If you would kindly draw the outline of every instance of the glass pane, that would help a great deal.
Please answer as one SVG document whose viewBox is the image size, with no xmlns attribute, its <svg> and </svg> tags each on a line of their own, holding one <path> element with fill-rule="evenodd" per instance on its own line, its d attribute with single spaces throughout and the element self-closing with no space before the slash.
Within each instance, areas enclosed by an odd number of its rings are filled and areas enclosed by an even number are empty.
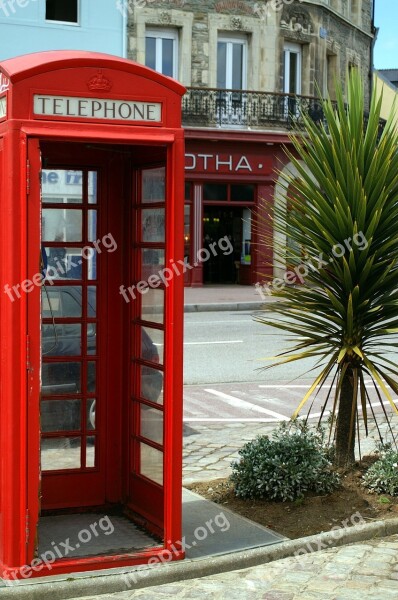
<svg viewBox="0 0 398 600">
<path fill-rule="evenodd" d="M 82 315 L 82 290 L 81 286 L 62 286 L 52 287 L 48 284 L 42 288 L 42 318 L 58 318 L 71 317 L 80 318 Z"/>
<path fill-rule="evenodd" d="M 87 365 L 87 389 L 88 393 L 95 393 L 96 391 L 96 362 L 88 362 Z"/>
<path fill-rule="evenodd" d="M 210 200 L 227 201 L 228 197 L 227 192 L 228 192 L 228 188 L 227 184 L 204 184 L 203 189 L 203 194 L 204 200 Z"/>
<path fill-rule="evenodd" d="M 163 373 L 156 369 L 140 365 L 141 381 L 141 397 L 148 400 L 159 404 L 163 404 Z"/>
<path fill-rule="evenodd" d="M 88 174 L 88 203 L 91 204 L 96 204 L 97 202 L 97 172 L 91 170 Z"/>
<path fill-rule="evenodd" d="M 164 291 L 161 289 L 157 289 L 149 288 L 147 292 L 142 295 L 142 319 L 158 323 L 164 323 Z"/>
<path fill-rule="evenodd" d="M 231 185 L 231 201 L 250 202 L 254 202 L 255 198 L 255 185 Z"/>
<path fill-rule="evenodd" d="M 81 364 L 76 362 L 63 362 L 61 363 L 53 362 L 51 363 L 44 363 L 42 366 L 42 388 L 41 388 L 43 395 L 73 393 L 77 393 L 81 392 Z"/>
<path fill-rule="evenodd" d="M 149 407 L 141 404 L 141 436 L 144 437 L 161 445 L 163 444 L 163 412 L 154 408 Z"/>
<path fill-rule="evenodd" d="M 95 421 L 96 413 L 95 411 L 96 407 L 96 399 L 90 398 L 86 400 L 86 426 L 87 430 L 91 431 L 96 429 L 96 419 Z"/>
<path fill-rule="evenodd" d="M 46 20 L 76 23 L 78 22 L 78 0 L 69 0 L 66 2 L 62 2 L 55 0 L 46 0 Z"/>
<path fill-rule="evenodd" d="M 88 263 L 87 267 L 88 279 L 91 280 L 96 280 L 97 278 L 97 252 L 93 249 L 89 249 L 93 251 L 87 254 L 87 263 Z"/>
<path fill-rule="evenodd" d="M 81 439 L 78 437 L 64 437 L 62 438 L 54 438 L 42 439 L 41 444 L 41 468 L 43 471 L 52 470 L 76 469 L 81 467 Z"/>
<path fill-rule="evenodd" d="M 142 327 L 142 333 L 141 356 L 142 359 L 153 362 L 163 364 L 164 346 L 164 332 L 160 330 L 146 327 Z"/>
<path fill-rule="evenodd" d="M 49 169 L 43 169 L 41 178 L 42 188 L 42 202 L 73 204 L 81 204 L 83 197 L 83 175 L 82 171 L 61 170 Z"/>
<path fill-rule="evenodd" d="M 92 242 L 96 241 L 97 237 L 97 211 L 95 210 L 89 210 L 88 213 L 88 241 Z"/>
<path fill-rule="evenodd" d="M 87 468 L 91 468 L 95 467 L 96 444 L 96 436 L 89 436 L 91 437 L 87 437 L 86 450 L 86 466 Z"/>
<path fill-rule="evenodd" d="M 83 264 L 82 251 L 80 248 L 50 247 L 45 247 L 45 255 L 47 259 L 47 266 L 45 270 L 46 279 L 82 279 L 82 262 Z"/>
<path fill-rule="evenodd" d="M 155 209 L 142 209 L 142 242 L 165 242 L 165 209 L 161 208 L 157 208 Z"/>
<path fill-rule="evenodd" d="M 165 199 L 165 167 L 159 167 L 161 168 L 147 169 L 142 172 L 142 202 L 146 203 L 149 202 L 163 202 Z"/>
<path fill-rule="evenodd" d="M 96 299 L 97 293 L 96 286 L 88 286 L 87 288 L 88 298 L 87 316 L 90 318 L 96 317 Z"/>
<path fill-rule="evenodd" d="M 158 484 L 163 485 L 163 453 L 158 450 L 147 445 L 143 443 L 140 444 L 141 458 L 141 466 L 140 470 L 141 474 L 145 476 Z"/>
<path fill-rule="evenodd" d="M 41 430 L 44 432 L 81 431 L 81 400 L 68 400 L 58 400 L 49 400 L 41 401 Z"/>
<path fill-rule="evenodd" d="M 44 208 L 42 211 L 42 240 L 52 242 L 78 242 L 82 241 L 82 211 L 73 209 L 57 209 L 59 208 L 50 209 Z"/>
<path fill-rule="evenodd" d="M 162 283 L 159 278 L 159 274 L 165 266 L 165 249 L 141 249 L 142 257 L 142 270 L 141 275 L 142 279 L 148 282 L 150 287 L 157 288 Z M 151 274 L 153 278 L 150 278 Z"/>
<path fill-rule="evenodd" d="M 190 182 L 186 182 L 185 185 L 185 200 L 192 200 L 191 193 L 192 195 L 192 185 Z"/>
<path fill-rule="evenodd" d="M 90 355 L 94 355 L 97 353 L 96 334 L 96 324 L 90 323 L 88 324 L 87 325 L 87 354 Z"/>
<path fill-rule="evenodd" d="M 81 345 L 81 324 L 60 324 L 56 325 L 52 324 L 42 324 L 42 356 L 80 356 L 82 348 Z"/>
<path fill-rule="evenodd" d="M 167 39 L 163 38 L 162 41 L 162 73 L 167 76 L 173 77 L 175 76 L 173 67 L 174 55 L 174 39 Z"/>
<path fill-rule="evenodd" d="M 232 89 L 242 89 L 243 87 L 243 44 L 237 43 L 233 43 L 233 54 L 232 77 Z"/>
<path fill-rule="evenodd" d="M 296 94 L 297 92 L 297 74 L 298 58 L 298 54 L 295 52 L 290 52 L 289 59 L 289 92 Z"/>
<path fill-rule="evenodd" d="M 218 42 L 217 59 L 217 88 L 226 89 L 226 58 L 227 46 L 226 42 Z"/>
<path fill-rule="evenodd" d="M 155 70 L 156 68 L 156 38 L 150 37 L 146 37 L 146 45 L 145 64 L 146 66 Z"/>
</svg>

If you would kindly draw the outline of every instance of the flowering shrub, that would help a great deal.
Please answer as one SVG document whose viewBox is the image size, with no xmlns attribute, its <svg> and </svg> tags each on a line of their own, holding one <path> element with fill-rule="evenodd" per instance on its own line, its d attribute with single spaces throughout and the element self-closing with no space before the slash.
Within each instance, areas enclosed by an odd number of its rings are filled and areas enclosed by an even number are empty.
<svg viewBox="0 0 398 600">
<path fill-rule="evenodd" d="M 398 496 L 398 452 L 388 448 L 387 450 L 381 451 L 381 457 L 367 470 L 362 479 L 364 486 L 377 493 L 386 493 L 393 496 Z"/>
<path fill-rule="evenodd" d="M 288 424 L 283 423 L 273 432 L 272 439 L 268 436 L 259 436 L 254 440 L 245 444 L 239 452 L 241 459 L 232 464 L 232 474 L 230 478 L 234 485 L 236 496 L 243 498 L 260 498 L 286 501 L 304 497 L 305 493 L 312 492 L 323 494 L 331 492 L 339 485 L 339 477 L 332 469 L 327 449 L 324 444 L 324 435 L 323 430 L 310 431 L 307 425 L 298 421 L 294 421 Z"/>
</svg>

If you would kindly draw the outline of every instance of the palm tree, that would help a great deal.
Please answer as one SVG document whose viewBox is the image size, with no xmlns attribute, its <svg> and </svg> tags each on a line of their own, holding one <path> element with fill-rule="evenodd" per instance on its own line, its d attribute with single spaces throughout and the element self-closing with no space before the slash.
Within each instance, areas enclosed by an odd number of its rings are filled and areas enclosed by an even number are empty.
<svg viewBox="0 0 398 600">
<path fill-rule="evenodd" d="M 337 86 L 337 100 L 334 105 L 328 98 L 322 102 L 324 121 L 320 124 L 303 115 L 304 130 L 291 138 L 294 150 L 286 152 L 298 175 L 281 174 L 288 189 L 291 209 L 275 207 L 272 217 L 275 230 L 289 240 L 289 244 L 274 246 L 274 262 L 288 265 L 283 284 L 271 285 L 272 294 L 277 300 L 266 303 L 256 320 L 289 333 L 294 344 L 278 356 L 273 366 L 310 357 L 315 358 L 320 371 L 295 412 L 296 417 L 307 401 L 315 395 L 321 386 L 327 386 L 328 394 L 323 410 L 331 403 L 332 426 L 335 430 L 335 461 L 337 466 L 346 467 L 353 463 L 359 403 L 367 434 L 368 414 L 375 416 L 369 398 L 370 387 L 364 380 L 369 379 L 379 398 L 384 395 L 398 413 L 390 389 L 398 395 L 398 368 L 390 355 L 398 345 L 395 340 L 398 326 L 398 135 L 390 116 L 381 134 L 380 129 L 381 100 L 372 99 L 369 115 L 365 119 L 363 85 L 359 74 L 354 70 L 348 80 L 346 105 L 341 86 Z M 268 244 L 270 240 L 262 239 L 260 245 Z"/>
</svg>

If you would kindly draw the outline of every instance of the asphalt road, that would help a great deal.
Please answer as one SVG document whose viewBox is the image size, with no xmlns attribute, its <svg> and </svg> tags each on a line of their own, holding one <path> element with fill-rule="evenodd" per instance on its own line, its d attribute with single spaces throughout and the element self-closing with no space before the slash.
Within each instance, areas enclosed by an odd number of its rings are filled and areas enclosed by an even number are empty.
<svg viewBox="0 0 398 600">
<path fill-rule="evenodd" d="M 189 313 L 185 315 L 184 368 L 184 421 L 188 423 L 245 422 L 276 422 L 290 418 L 315 378 L 314 361 L 308 360 L 264 370 L 265 366 L 274 362 L 269 359 L 285 349 L 287 344 L 282 331 L 257 323 L 249 312 L 209 312 L 205 313 Z M 312 404 L 308 403 L 300 413 L 303 417 L 310 410 L 311 419 L 318 419 L 327 395 L 327 389 L 321 389 Z M 370 385 L 370 395 L 375 412 L 381 412 L 382 408 L 376 390 Z M 385 401 L 388 412 L 391 406 Z"/>
<path fill-rule="evenodd" d="M 272 362 L 269 358 L 284 350 L 286 343 L 283 338 L 283 333 L 254 321 L 251 312 L 234 312 L 186 313 L 185 318 L 184 363 L 184 384 L 191 385 L 214 383 L 249 382 L 266 382 L 281 380 L 288 382 L 298 377 L 303 377 L 306 371 L 313 366 L 313 361 L 307 361 L 266 370 L 263 368 Z"/>
</svg>

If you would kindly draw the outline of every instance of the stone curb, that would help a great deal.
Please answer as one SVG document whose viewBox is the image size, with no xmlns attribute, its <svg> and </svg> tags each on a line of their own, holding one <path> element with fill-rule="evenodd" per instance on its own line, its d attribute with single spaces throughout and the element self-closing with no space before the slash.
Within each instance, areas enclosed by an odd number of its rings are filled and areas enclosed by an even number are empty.
<svg viewBox="0 0 398 600">
<path fill-rule="evenodd" d="M 0 599 L 49 600 L 62 600 L 129 591 L 192 579 L 260 565 L 296 555 L 297 562 L 306 554 L 349 544 L 392 535 L 398 533 L 398 518 L 382 521 L 376 521 L 369 524 L 352 526 L 315 535 L 252 549 L 204 559 L 187 560 L 153 567 L 145 566 L 97 574 L 92 572 L 78 576 L 69 575 L 57 577 L 50 582 L 48 578 L 40 583 L 36 580 L 0 588 Z"/>
<path fill-rule="evenodd" d="M 260 302 L 254 301 L 252 302 L 228 302 L 224 303 L 192 304 L 186 304 L 184 307 L 184 312 L 187 313 L 201 312 L 224 311 L 247 311 L 260 310 L 264 304 L 264 300 Z"/>
</svg>

